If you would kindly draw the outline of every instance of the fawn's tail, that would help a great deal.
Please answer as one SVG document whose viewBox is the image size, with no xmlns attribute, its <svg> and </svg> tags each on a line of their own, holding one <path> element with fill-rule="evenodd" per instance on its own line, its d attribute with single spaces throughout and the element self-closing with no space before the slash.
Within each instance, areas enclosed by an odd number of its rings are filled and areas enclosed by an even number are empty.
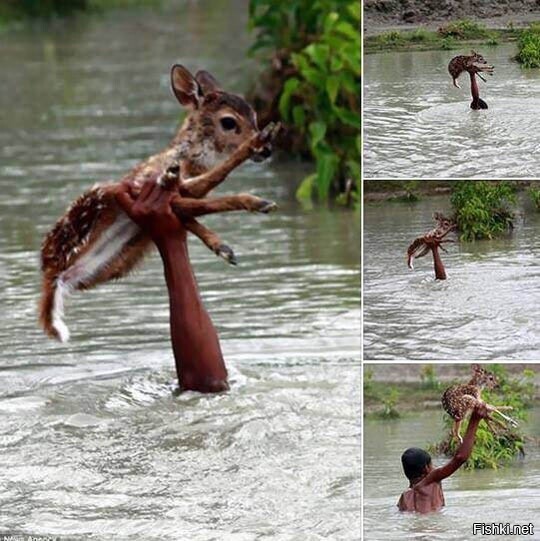
<svg viewBox="0 0 540 541">
<path fill-rule="evenodd" d="M 45 332 L 49 337 L 54 338 L 62 342 L 67 342 L 69 339 L 69 330 L 63 320 L 64 310 L 64 298 L 69 292 L 69 286 L 62 281 L 60 277 L 56 277 L 51 280 L 44 276 L 42 295 L 40 303 L 39 316 L 40 323 Z"/>
</svg>

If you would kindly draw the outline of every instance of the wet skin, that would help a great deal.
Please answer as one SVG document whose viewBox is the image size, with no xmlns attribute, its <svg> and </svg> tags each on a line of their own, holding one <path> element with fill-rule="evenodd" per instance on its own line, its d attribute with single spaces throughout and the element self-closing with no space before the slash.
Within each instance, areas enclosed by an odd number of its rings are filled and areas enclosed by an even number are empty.
<svg viewBox="0 0 540 541">
<path fill-rule="evenodd" d="M 117 203 L 131 219 L 152 238 L 157 247 L 162 258 L 170 305 L 170 332 L 178 380 L 181 390 L 191 390 L 208 393 L 228 390 L 227 374 L 217 334 L 209 316 L 203 305 L 189 260 L 186 230 L 172 210 L 170 204 L 175 193 L 162 187 L 158 183 L 151 181 L 144 185 L 139 195 L 135 196 L 127 184 L 120 184 L 116 196 Z"/>
<path fill-rule="evenodd" d="M 479 422 L 488 416 L 488 411 L 485 404 L 479 404 L 472 413 L 463 442 L 457 450 L 453 458 L 447 464 L 435 469 L 431 463 L 426 466 L 423 475 L 419 478 L 411 480 L 409 488 L 401 496 L 398 503 L 399 511 L 413 511 L 421 513 L 427 513 L 439 510 L 445 505 L 441 481 L 451 475 L 465 463 L 470 456 L 474 445 L 475 437 Z"/>
</svg>

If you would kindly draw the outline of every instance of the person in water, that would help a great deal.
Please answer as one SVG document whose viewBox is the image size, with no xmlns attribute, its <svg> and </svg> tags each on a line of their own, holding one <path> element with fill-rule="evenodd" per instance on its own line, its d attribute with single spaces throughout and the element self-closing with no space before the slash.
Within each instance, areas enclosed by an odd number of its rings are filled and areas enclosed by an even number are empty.
<svg viewBox="0 0 540 541">
<path fill-rule="evenodd" d="M 459 447 L 451 460 L 443 466 L 437 468 L 433 467 L 431 456 L 425 450 L 417 448 L 410 448 L 405 451 L 401 458 L 404 472 L 410 483 L 408 488 L 401 496 L 397 505 L 400 511 L 413 511 L 421 513 L 427 513 L 440 510 L 445 504 L 441 481 L 453 474 L 467 461 L 471 454 L 474 444 L 476 432 L 480 421 L 489 415 L 485 404 L 480 404 L 473 410 L 463 442 Z"/>
<path fill-rule="evenodd" d="M 133 195 L 128 184 L 122 184 L 116 196 L 117 202 L 127 215 L 146 233 L 151 237 L 157 247 L 163 261 L 165 278 L 169 294 L 171 339 L 180 389 L 211 393 L 228 390 L 227 374 L 217 333 L 199 295 L 195 278 L 189 261 L 186 230 L 171 208 L 171 201 L 175 194 L 155 182 L 148 182 L 137 197 Z"/>
</svg>

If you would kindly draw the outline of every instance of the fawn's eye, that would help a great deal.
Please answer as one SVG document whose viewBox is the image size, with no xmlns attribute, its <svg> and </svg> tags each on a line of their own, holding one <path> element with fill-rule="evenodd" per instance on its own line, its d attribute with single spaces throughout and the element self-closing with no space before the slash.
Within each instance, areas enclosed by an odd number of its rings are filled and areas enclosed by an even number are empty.
<svg viewBox="0 0 540 541">
<path fill-rule="evenodd" d="M 220 119 L 220 121 L 221 125 L 224 130 L 228 131 L 233 130 L 237 128 L 237 124 L 236 120 L 232 117 L 224 117 Z"/>
</svg>

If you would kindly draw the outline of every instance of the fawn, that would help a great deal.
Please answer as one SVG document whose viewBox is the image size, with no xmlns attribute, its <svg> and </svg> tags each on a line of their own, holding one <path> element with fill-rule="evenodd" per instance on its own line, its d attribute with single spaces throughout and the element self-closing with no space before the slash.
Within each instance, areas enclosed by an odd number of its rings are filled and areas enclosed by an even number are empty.
<svg viewBox="0 0 540 541">
<path fill-rule="evenodd" d="M 485 83 L 486 81 L 481 74 L 481 71 L 493 76 L 494 66 L 487 64 L 487 62 L 483 56 L 471 49 L 471 55 L 460 55 L 451 59 L 448 66 L 448 70 L 453 80 L 453 85 L 457 88 L 461 88 L 457 81 L 458 77 L 465 71 L 471 74 L 477 74 Z"/>
<path fill-rule="evenodd" d="M 188 115 L 167 148 L 138 164 L 121 179 L 120 183 L 128 183 L 136 195 L 146 181 L 171 184 L 178 193 L 170 206 L 183 223 L 186 229 L 200 238 L 212 251 L 232 264 L 236 264 L 234 253 L 216 234 L 197 221 L 196 217 L 212 213 L 240 210 L 267 213 L 277 208 L 275 203 L 247 194 L 204 199 L 205 195 L 223 181 L 232 170 L 249 158 L 255 161 L 262 161 L 271 155 L 271 143 L 280 127 L 271 124 L 259 132 L 256 115 L 251 106 L 241 97 L 222 90 L 214 77 L 206 71 L 198 71 L 194 77 L 184 66 L 176 64 L 171 68 L 171 87 L 177 99 L 188 111 Z M 115 200 L 115 192 L 119 183 L 108 182 L 95 186 L 76 199 L 44 239 L 41 251 L 41 266 L 43 275 L 42 296 L 40 304 L 40 322 L 47 335 L 66 342 L 69 338 L 69 331 L 63 320 L 64 296 L 75 290 L 84 290 L 105 282 L 123 277 L 139 263 L 152 245 L 151 240 L 120 209 Z"/>
<path fill-rule="evenodd" d="M 413 262 L 415 258 L 419 258 L 424 256 L 431 251 L 433 255 L 435 275 L 437 280 L 446 280 L 446 272 L 438 251 L 439 248 L 446 252 L 446 250 L 442 244 L 456 241 L 445 238 L 458 227 L 453 219 L 445 217 L 442 213 L 436 212 L 433 217 L 437 224 L 435 228 L 429 231 L 422 236 L 415 239 L 409 246 L 407 252 L 407 264 L 410 269 L 414 268 Z"/>
<path fill-rule="evenodd" d="M 482 388 L 493 389 L 498 386 L 499 382 L 494 374 L 484 369 L 478 363 L 471 366 L 473 374 L 471 379 L 467 384 L 463 384 L 452 386 L 446 389 L 442 397 L 442 405 L 446 412 L 455 420 L 452 429 L 452 436 L 462 442 L 463 440 L 459 433 L 461 423 L 465 416 L 476 407 L 479 403 L 484 403 L 480 396 Z M 503 414 L 500 410 L 512 410 L 511 406 L 500 406 L 497 408 L 491 405 L 485 404 L 489 412 L 496 412 L 514 426 L 517 426 L 517 422 L 513 419 Z M 484 420 L 492 432 L 495 432 L 492 422 L 501 426 L 505 426 L 502 422 L 490 416 Z"/>
</svg>

